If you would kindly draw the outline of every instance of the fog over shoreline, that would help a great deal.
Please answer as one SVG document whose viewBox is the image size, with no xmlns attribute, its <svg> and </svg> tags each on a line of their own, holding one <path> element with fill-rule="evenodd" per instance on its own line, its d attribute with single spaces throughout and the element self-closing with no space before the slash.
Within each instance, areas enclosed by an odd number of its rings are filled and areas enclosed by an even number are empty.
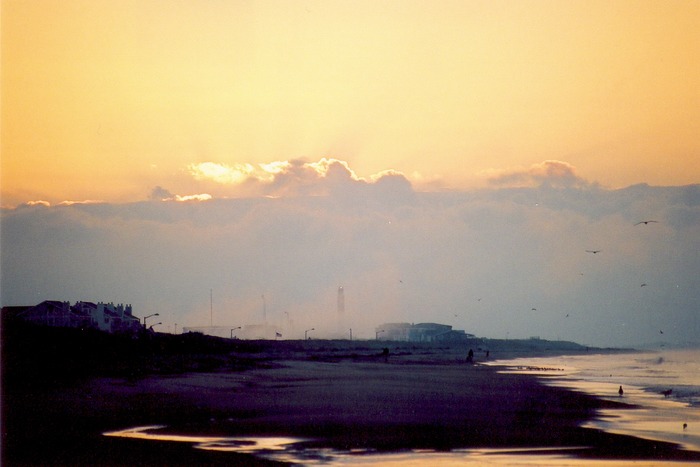
<svg viewBox="0 0 700 467">
<path fill-rule="evenodd" d="M 550 170 L 503 174 L 492 178 L 492 188 L 472 191 L 417 192 L 402 174 L 388 172 L 368 181 L 354 177 L 348 166 L 331 161 L 321 176 L 312 176 L 298 167 L 286 176 L 254 182 L 249 197 L 229 198 L 175 195 L 162 187 L 154 187 L 147 201 L 127 203 L 79 203 L 51 206 L 39 202 L 2 210 L 2 305 L 32 305 L 46 299 L 130 302 L 137 316 L 159 312 L 163 331 L 189 326 L 222 325 L 238 326 L 266 321 L 285 327 L 285 337 L 298 337 L 313 326 L 315 337 L 332 337 L 352 327 L 355 338 L 374 338 L 374 327 L 384 322 L 439 322 L 483 337 L 564 339 L 597 346 L 625 346 L 658 341 L 677 343 L 698 340 L 700 299 L 700 186 L 654 187 L 642 184 L 612 191 L 580 179 L 564 165 L 549 165 Z M 340 323 L 335 305 L 338 286 L 345 290 L 345 315 Z"/>
</svg>

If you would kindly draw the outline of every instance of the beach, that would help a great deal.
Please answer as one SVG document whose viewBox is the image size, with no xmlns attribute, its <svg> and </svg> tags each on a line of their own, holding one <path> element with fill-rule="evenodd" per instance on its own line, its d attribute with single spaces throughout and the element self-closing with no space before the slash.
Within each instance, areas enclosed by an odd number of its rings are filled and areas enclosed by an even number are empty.
<svg viewBox="0 0 700 467">
<path fill-rule="evenodd" d="M 3 465 L 276 465 L 300 461 L 249 450 L 231 448 L 242 443 L 234 440 L 285 438 L 295 452 L 308 454 L 310 463 L 321 452 L 366 453 L 391 453 L 422 450 L 441 452 L 462 449 L 505 449 L 524 452 L 531 448 L 561 450 L 574 458 L 700 461 L 700 453 L 678 449 L 673 444 L 635 438 L 581 427 L 601 409 L 626 408 L 625 402 L 606 400 L 571 390 L 543 385 L 534 376 L 499 372 L 497 367 L 484 365 L 484 353 L 478 353 L 475 364 L 466 364 L 460 347 L 430 351 L 393 348 L 387 359 L 370 348 L 345 353 L 318 347 L 300 352 L 258 354 L 256 362 L 245 369 L 146 376 L 135 378 L 108 376 L 90 377 L 52 387 L 6 391 L 3 396 Z M 149 426 L 144 432 L 159 436 L 122 436 L 113 434 Z"/>
</svg>

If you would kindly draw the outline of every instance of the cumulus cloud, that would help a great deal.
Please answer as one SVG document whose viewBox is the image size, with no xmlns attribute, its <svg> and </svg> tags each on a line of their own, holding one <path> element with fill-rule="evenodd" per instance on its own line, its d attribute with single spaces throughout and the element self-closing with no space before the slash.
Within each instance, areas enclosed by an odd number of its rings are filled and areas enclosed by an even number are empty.
<svg viewBox="0 0 700 467">
<path fill-rule="evenodd" d="M 232 165 L 209 162 L 188 165 L 188 170 L 194 179 L 200 181 L 208 181 L 231 186 L 231 193 L 236 196 L 262 196 L 275 197 L 298 196 L 348 196 L 368 194 L 375 190 L 389 196 L 392 187 L 398 188 L 403 195 L 411 191 L 411 184 L 405 176 L 397 171 L 384 171 L 373 175 L 366 179 L 360 177 L 352 170 L 347 162 L 333 158 L 322 158 L 317 161 L 309 161 L 302 159 L 297 159 L 253 165 L 248 163 Z"/>
<path fill-rule="evenodd" d="M 79 204 L 98 204 L 106 202 L 102 200 L 94 200 L 88 199 L 86 200 L 64 200 L 57 204 L 60 206 L 69 206 Z"/>
<path fill-rule="evenodd" d="M 24 204 L 27 206 L 43 206 L 48 207 L 52 204 L 50 202 L 43 200 L 35 200 L 33 201 L 29 201 Z"/>
<path fill-rule="evenodd" d="M 98 204 L 105 202 L 101 200 L 81 200 L 77 201 L 73 200 L 64 200 L 57 204 L 57 206 L 69 206 L 79 204 Z M 50 207 L 51 205 L 50 201 L 40 200 L 33 200 L 22 204 L 17 207 L 28 207 L 39 206 Z"/>
<path fill-rule="evenodd" d="M 155 201 L 175 201 L 179 202 L 196 201 L 206 201 L 212 199 L 212 195 L 208 194 L 179 195 L 171 193 L 169 190 L 159 186 L 154 187 L 149 196 L 149 199 Z"/>
<path fill-rule="evenodd" d="M 187 167 L 190 173 L 196 180 L 212 180 L 218 183 L 225 184 L 229 184 L 240 183 L 253 174 L 255 170 L 251 164 L 237 164 L 233 166 L 211 162 L 204 162 L 196 164 L 191 164 Z"/>
<path fill-rule="evenodd" d="M 152 190 L 149 196 L 150 200 L 158 201 L 171 199 L 175 196 L 168 190 L 160 186 L 155 186 Z"/>
<path fill-rule="evenodd" d="M 556 188 L 583 188 L 591 184 L 577 175 L 576 170 L 573 166 L 566 162 L 554 160 L 546 160 L 541 163 L 535 164 L 528 168 L 524 169 L 493 170 L 485 173 L 490 184 L 494 186 L 503 187 L 535 187 L 542 186 Z"/>
</svg>

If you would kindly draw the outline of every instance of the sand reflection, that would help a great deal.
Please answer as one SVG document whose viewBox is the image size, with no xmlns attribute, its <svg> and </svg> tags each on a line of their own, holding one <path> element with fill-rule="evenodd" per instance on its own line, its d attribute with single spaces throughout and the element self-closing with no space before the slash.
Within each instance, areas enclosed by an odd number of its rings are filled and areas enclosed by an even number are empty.
<svg viewBox="0 0 700 467">
<path fill-rule="evenodd" d="M 162 432 L 166 427 L 162 425 L 151 425 L 104 433 L 105 436 L 157 441 L 190 443 L 197 449 L 251 454 L 266 459 L 294 464 L 337 466 L 358 466 L 407 467 L 430 465 L 445 467 L 468 465 L 527 466 L 564 466 L 579 467 L 583 466 L 616 467 L 631 465 L 629 460 L 604 460 L 575 457 L 588 447 L 493 449 L 467 449 L 442 452 L 427 450 L 411 450 L 399 453 L 380 453 L 373 450 L 363 450 L 339 451 L 326 448 L 304 448 L 302 444 L 306 439 L 286 437 L 213 437 L 175 434 Z M 659 462 L 634 460 L 634 465 L 639 467 L 656 466 Z M 688 464 L 683 462 L 665 461 L 663 465 L 675 465 Z"/>
<path fill-rule="evenodd" d="M 303 439 L 286 437 L 213 437 L 185 435 L 157 432 L 167 427 L 160 425 L 151 425 L 149 426 L 135 427 L 123 430 L 103 433 L 105 436 L 156 441 L 181 442 L 193 444 L 195 448 L 209 450 L 237 452 L 281 451 L 296 443 L 304 441 Z"/>
</svg>

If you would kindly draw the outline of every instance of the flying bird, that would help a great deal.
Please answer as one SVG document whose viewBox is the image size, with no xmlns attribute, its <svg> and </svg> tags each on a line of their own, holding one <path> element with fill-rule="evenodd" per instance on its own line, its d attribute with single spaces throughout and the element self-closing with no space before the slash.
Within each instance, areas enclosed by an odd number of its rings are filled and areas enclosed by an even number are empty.
<svg viewBox="0 0 700 467">
<path fill-rule="evenodd" d="M 654 220 L 644 220 L 646 221 L 641 221 L 634 224 L 636 226 L 641 224 L 648 225 L 650 223 L 658 223 L 658 221 Z"/>
<path fill-rule="evenodd" d="M 640 287 L 644 287 L 648 285 L 646 283 L 642 283 Z"/>
<path fill-rule="evenodd" d="M 586 250 L 586 252 L 594 254 L 596 254 L 602 251 L 600 250 Z"/>
</svg>

